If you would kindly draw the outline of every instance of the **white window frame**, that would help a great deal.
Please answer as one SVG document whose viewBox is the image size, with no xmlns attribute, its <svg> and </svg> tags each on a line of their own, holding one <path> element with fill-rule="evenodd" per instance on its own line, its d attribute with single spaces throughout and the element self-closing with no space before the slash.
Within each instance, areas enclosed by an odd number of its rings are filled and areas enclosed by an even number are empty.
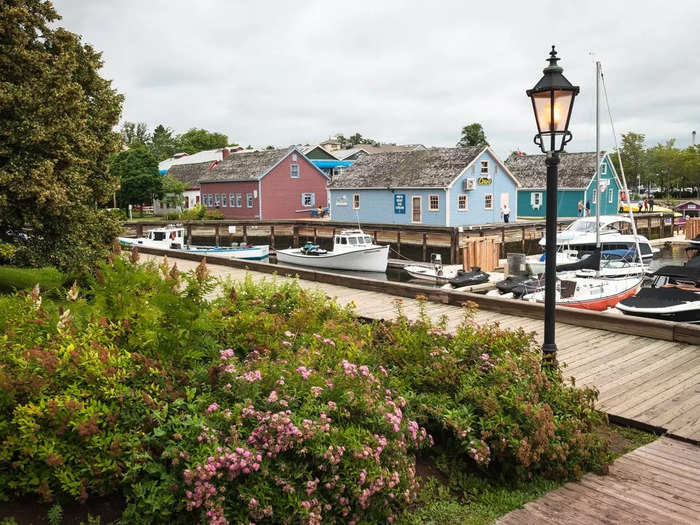
<svg viewBox="0 0 700 525">
<path fill-rule="evenodd" d="M 428 197 L 428 210 L 431 211 L 439 211 L 440 208 L 439 203 L 439 195 L 437 194 L 429 194 Z M 433 208 L 432 206 L 434 197 L 437 201 L 437 207 Z"/>
<path fill-rule="evenodd" d="M 607 173 L 607 164 L 603 162 L 600 166 L 600 174 L 602 175 L 606 175 Z"/>
<path fill-rule="evenodd" d="M 592 196 L 592 204 L 597 204 L 597 198 L 598 190 L 596 190 L 595 187 Z"/>
<path fill-rule="evenodd" d="M 243 206 L 242 201 L 242 193 L 236 193 L 236 207 L 240 207 L 239 208 Z"/>
<path fill-rule="evenodd" d="M 300 178 L 300 175 L 299 164 L 295 163 L 291 163 L 293 164 L 290 164 L 290 177 L 293 178 Z"/>
<path fill-rule="evenodd" d="M 542 201 L 543 193 L 541 192 L 533 192 L 534 199 L 533 200 L 533 205 L 540 207 L 542 205 Z"/>
<path fill-rule="evenodd" d="M 489 161 L 487 160 L 482 160 L 480 163 L 480 175 L 488 175 L 490 166 L 489 165 Z"/>
<path fill-rule="evenodd" d="M 311 192 L 306 192 L 301 194 L 302 207 L 314 207 L 315 205 L 315 193 Z M 306 204 L 306 196 L 310 197 L 309 202 L 309 204 Z"/>
<path fill-rule="evenodd" d="M 246 202 L 247 208 L 252 208 L 254 203 L 253 202 L 253 194 L 251 193 L 246 193 Z"/>
<path fill-rule="evenodd" d="M 465 212 L 469 210 L 469 198 L 468 194 L 464 193 L 462 194 L 458 194 L 457 199 L 457 211 L 460 212 Z M 460 200 L 463 196 L 465 205 L 464 207 L 460 207 Z"/>
<path fill-rule="evenodd" d="M 613 188 L 609 188 L 608 191 L 608 203 L 612 204 L 613 202 L 614 193 Z"/>
<path fill-rule="evenodd" d="M 220 194 L 216 193 L 218 194 L 214 194 L 214 203 L 216 207 L 220 206 Z"/>
<path fill-rule="evenodd" d="M 354 210 L 360 209 L 360 194 L 356 194 L 358 193 L 354 194 L 353 193 L 352 208 L 352 209 L 356 209 Z"/>
<path fill-rule="evenodd" d="M 411 198 L 411 217 L 411 223 L 414 224 L 422 224 L 422 196 L 420 195 L 412 195 Z M 419 203 L 419 208 L 420 216 L 418 221 L 414 221 L 413 207 L 414 199 L 418 199 L 420 204 Z"/>
<path fill-rule="evenodd" d="M 227 207 L 227 195 L 226 193 L 222 193 L 221 196 L 221 207 L 223 208 Z"/>
<path fill-rule="evenodd" d="M 484 196 L 484 209 L 487 210 L 493 210 L 493 193 L 485 193 Z M 490 206 L 487 206 L 486 202 L 486 198 L 489 197 L 490 197 L 490 202 L 491 202 Z"/>
</svg>

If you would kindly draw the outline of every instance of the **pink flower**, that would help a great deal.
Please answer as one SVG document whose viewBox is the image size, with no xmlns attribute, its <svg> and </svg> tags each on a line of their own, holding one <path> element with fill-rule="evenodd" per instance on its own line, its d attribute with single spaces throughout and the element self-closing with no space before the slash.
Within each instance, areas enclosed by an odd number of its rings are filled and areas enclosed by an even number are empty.
<svg viewBox="0 0 700 525">
<path fill-rule="evenodd" d="M 285 337 L 290 338 L 294 337 L 296 335 L 294 334 L 288 330 L 284 332 Z"/>
<path fill-rule="evenodd" d="M 268 399 L 266 400 L 270 403 L 273 403 L 277 401 L 278 400 L 278 396 L 276 391 L 273 390 L 269 395 Z"/>
<path fill-rule="evenodd" d="M 219 405 L 217 403 L 213 403 L 206 409 L 206 413 L 211 413 L 216 411 L 219 409 Z"/>
<path fill-rule="evenodd" d="M 301 366 L 296 369 L 297 373 L 298 371 L 302 376 L 302 378 L 306 380 L 313 372 L 313 370 L 308 368 L 304 366 Z"/>
<path fill-rule="evenodd" d="M 287 346 L 289 347 L 293 346 L 291 342 L 284 340 L 283 339 L 282 344 L 283 346 Z"/>
<path fill-rule="evenodd" d="M 233 349 L 228 348 L 230 349 L 221 350 L 220 352 L 220 356 L 221 360 L 226 360 L 230 358 L 234 357 L 234 353 Z"/>
<path fill-rule="evenodd" d="M 247 372 L 240 376 L 238 376 L 238 379 L 242 379 L 244 380 L 252 383 L 261 380 L 262 378 L 261 374 L 259 370 L 255 370 Z"/>
<path fill-rule="evenodd" d="M 315 386 L 310 388 L 314 397 L 317 398 L 320 396 L 323 390 L 323 388 L 321 387 Z"/>
</svg>

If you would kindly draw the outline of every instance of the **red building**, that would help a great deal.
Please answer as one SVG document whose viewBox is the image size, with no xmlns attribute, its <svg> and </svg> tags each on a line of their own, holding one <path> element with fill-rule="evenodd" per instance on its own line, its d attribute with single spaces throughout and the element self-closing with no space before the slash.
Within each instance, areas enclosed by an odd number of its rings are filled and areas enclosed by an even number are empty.
<svg viewBox="0 0 700 525">
<path fill-rule="evenodd" d="M 328 176 L 308 160 L 301 151 L 295 148 L 233 153 L 221 161 L 200 179 L 202 204 L 210 208 L 219 209 L 227 219 L 284 219 L 309 218 L 302 211 L 310 211 L 319 207 L 327 207 L 327 192 Z"/>
</svg>

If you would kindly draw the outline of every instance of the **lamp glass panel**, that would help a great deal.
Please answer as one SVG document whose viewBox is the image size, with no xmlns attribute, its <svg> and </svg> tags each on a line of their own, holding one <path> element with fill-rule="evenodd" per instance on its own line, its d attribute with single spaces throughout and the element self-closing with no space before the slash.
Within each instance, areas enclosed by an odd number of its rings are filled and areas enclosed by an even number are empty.
<svg viewBox="0 0 700 525">
<path fill-rule="evenodd" d="M 567 124 L 570 111 L 573 99 L 573 93 L 570 91 L 558 90 L 554 92 L 554 131 L 565 131 Z"/>
<path fill-rule="evenodd" d="M 565 131 L 573 97 L 571 91 L 557 90 L 554 93 L 554 109 L 553 113 L 551 103 L 552 95 L 551 91 L 536 93 L 532 95 L 537 123 L 540 133 L 545 133 L 553 131 Z"/>
</svg>

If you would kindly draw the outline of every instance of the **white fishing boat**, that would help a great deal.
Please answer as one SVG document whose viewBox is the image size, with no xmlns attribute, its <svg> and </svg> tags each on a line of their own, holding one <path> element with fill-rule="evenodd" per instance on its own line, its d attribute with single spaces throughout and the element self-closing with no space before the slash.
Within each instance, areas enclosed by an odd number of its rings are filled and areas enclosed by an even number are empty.
<svg viewBox="0 0 700 525">
<path fill-rule="evenodd" d="M 210 254 L 219 256 L 250 260 L 261 260 L 269 257 L 269 245 L 242 245 L 227 247 L 220 247 L 194 246 L 186 244 L 185 228 L 179 226 L 170 225 L 163 227 L 155 228 L 147 232 L 145 237 L 132 238 L 128 237 L 119 237 L 119 241 L 122 245 L 153 248 L 189 253 Z"/>
<path fill-rule="evenodd" d="M 599 311 L 603 311 L 616 305 L 620 301 L 635 295 L 641 286 L 641 279 L 637 277 L 626 277 L 617 279 L 603 278 L 579 278 L 575 277 L 570 279 L 558 279 L 556 289 L 556 305 Z M 545 290 L 543 289 L 524 296 L 525 300 L 544 303 Z"/>
<path fill-rule="evenodd" d="M 344 230 L 334 236 L 333 250 L 328 251 L 310 243 L 300 248 L 291 248 L 276 251 L 278 262 L 320 268 L 361 271 L 366 272 L 385 272 L 388 264 L 389 245 L 375 245 L 371 237 L 359 230 Z"/>
</svg>

